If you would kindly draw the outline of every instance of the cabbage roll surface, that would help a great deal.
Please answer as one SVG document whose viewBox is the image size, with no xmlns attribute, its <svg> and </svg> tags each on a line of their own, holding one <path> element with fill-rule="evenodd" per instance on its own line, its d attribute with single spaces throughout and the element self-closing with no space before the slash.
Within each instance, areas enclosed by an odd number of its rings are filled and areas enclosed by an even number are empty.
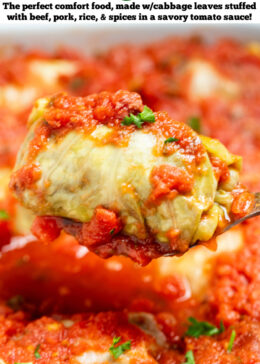
<svg viewBox="0 0 260 364">
<path fill-rule="evenodd" d="M 244 214 L 251 208 L 253 202 L 252 197 L 239 183 L 239 174 L 241 167 L 241 158 L 232 154 L 218 141 L 198 134 L 187 125 L 173 120 L 164 112 L 154 112 L 144 105 L 139 94 L 121 90 L 115 93 L 104 92 L 84 97 L 74 97 L 63 94 L 37 100 L 28 122 L 29 132 L 20 151 L 10 185 L 20 202 L 39 216 L 32 227 L 34 233 L 50 240 L 58 236 L 61 229 L 76 236 L 79 241 L 104 258 L 118 253 L 126 255 L 142 264 L 146 264 L 150 259 L 163 255 L 183 254 L 189 247 L 200 241 L 207 241 L 222 230 L 229 221 Z"/>
</svg>

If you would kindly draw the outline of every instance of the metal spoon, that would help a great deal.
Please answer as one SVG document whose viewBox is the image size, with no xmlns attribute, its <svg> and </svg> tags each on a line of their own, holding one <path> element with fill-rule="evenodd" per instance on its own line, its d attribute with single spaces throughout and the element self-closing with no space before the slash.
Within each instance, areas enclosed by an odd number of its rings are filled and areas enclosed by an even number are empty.
<svg viewBox="0 0 260 364">
<path fill-rule="evenodd" d="M 239 224 L 244 221 L 256 216 L 260 215 L 260 192 L 258 192 L 254 194 L 255 198 L 255 204 L 253 210 L 247 215 L 246 215 L 240 219 L 237 220 L 227 225 L 223 231 L 220 233 L 223 233 L 227 231 L 233 227 Z M 173 251 L 172 253 L 167 253 L 163 255 L 166 257 L 176 256 L 176 255 Z M 196 242 L 191 248 L 195 246 L 199 245 L 199 242 Z"/>
<path fill-rule="evenodd" d="M 253 209 L 251 212 L 240 219 L 237 220 L 227 225 L 223 231 L 223 232 L 227 231 L 233 227 L 234 226 L 242 222 L 258 215 L 260 215 L 260 192 L 258 192 L 254 194 L 255 198 L 255 204 Z"/>
</svg>

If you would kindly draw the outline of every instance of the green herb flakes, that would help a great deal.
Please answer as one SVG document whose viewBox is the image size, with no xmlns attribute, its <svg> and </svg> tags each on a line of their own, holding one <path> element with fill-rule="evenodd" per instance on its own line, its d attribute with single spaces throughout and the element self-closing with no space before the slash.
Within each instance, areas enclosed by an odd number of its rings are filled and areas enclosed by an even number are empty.
<svg viewBox="0 0 260 364">
<path fill-rule="evenodd" d="M 0 210 L 0 220 L 8 220 L 9 218 L 9 217 L 8 213 L 4 210 Z"/>
<path fill-rule="evenodd" d="M 193 351 L 191 350 L 187 352 L 185 356 L 186 361 L 182 364 L 195 364 L 195 360 L 194 358 Z"/>
<path fill-rule="evenodd" d="M 37 344 L 37 345 L 34 351 L 34 356 L 36 359 L 40 359 L 41 357 L 40 352 L 39 354 L 40 344 Z"/>
<path fill-rule="evenodd" d="M 125 351 L 130 350 L 131 346 L 131 340 L 127 341 L 126 342 L 121 344 L 117 346 L 114 346 L 119 343 L 121 339 L 121 337 L 115 337 L 114 336 L 112 345 L 109 349 L 110 352 L 115 359 L 119 358 Z"/>
<path fill-rule="evenodd" d="M 211 336 L 222 333 L 225 329 L 222 321 L 220 324 L 220 328 L 218 328 L 210 323 L 205 321 L 199 321 L 192 317 L 191 317 L 187 320 L 189 320 L 190 324 L 187 331 L 186 332 L 186 336 L 196 337 L 197 338 L 203 335 L 206 336 Z"/>
<path fill-rule="evenodd" d="M 153 112 L 149 107 L 145 106 L 142 112 L 137 115 L 131 114 L 130 115 L 125 117 L 122 122 L 121 124 L 124 125 L 128 126 L 131 125 L 135 125 L 138 127 L 136 128 L 141 128 L 144 122 L 153 123 L 155 122 L 155 116 Z"/>
<path fill-rule="evenodd" d="M 164 141 L 164 145 L 165 144 L 173 142 L 178 142 L 179 140 L 179 139 L 172 137 L 169 138 Z"/>
<path fill-rule="evenodd" d="M 24 298 L 20 295 L 16 295 L 14 296 L 9 299 L 8 298 L 7 305 L 15 311 L 17 311 L 21 309 L 24 302 Z"/>
<path fill-rule="evenodd" d="M 236 334 L 235 330 L 232 330 L 230 338 L 227 349 L 227 351 L 229 354 L 232 350 L 236 335 Z"/>
<path fill-rule="evenodd" d="M 191 117 L 188 121 L 188 125 L 195 131 L 199 133 L 200 133 L 201 129 L 201 122 L 200 118 L 196 117 Z"/>
</svg>

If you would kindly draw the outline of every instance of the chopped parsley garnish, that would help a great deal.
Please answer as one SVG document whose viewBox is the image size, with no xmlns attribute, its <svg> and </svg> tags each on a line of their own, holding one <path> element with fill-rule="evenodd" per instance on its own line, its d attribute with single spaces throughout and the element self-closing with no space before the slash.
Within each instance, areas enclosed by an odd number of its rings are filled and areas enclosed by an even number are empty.
<svg viewBox="0 0 260 364">
<path fill-rule="evenodd" d="M 133 124 L 137 126 L 138 128 L 142 128 L 141 127 L 143 123 L 139 117 L 140 116 L 136 116 L 132 114 L 129 115 L 131 116 L 126 116 L 123 120 L 121 124 L 123 125 L 127 125 L 128 126 Z"/>
<path fill-rule="evenodd" d="M 185 335 L 198 338 L 202 335 L 207 336 L 211 336 L 222 333 L 225 329 L 222 320 L 220 323 L 220 328 L 218 328 L 208 322 L 204 321 L 199 321 L 192 317 L 191 317 L 187 320 L 189 320 L 190 324 L 187 331 L 186 331 Z"/>
<path fill-rule="evenodd" d="M 4 210 L 0 210 L 0 220 L 5 220 L 9 219 L 9 217 L 8 213 Z"/>
<path fill-rule="evenodd" d="M 124 353 L 125 351 L 130 350 L 131 346 L 131 340 L 127 341 L 126 342 L 121 344 L 117 346 L 114 346 L 119 343 L 121 339 L 121 337 L 115 337 L 114 336 L 112 345 L 109 349 L 110 352 L 115 359 L 116 359 Z"/>
<path fill-rule="evenodd" d="M 124 125 L 128 126 L 133 124 L 137 126 L 137 128 L 141 128 L 144 122 L 153 123 L 155 122 L 155 116 L 153 112 L 149 107 L 145 106 L 142 112 L 137 115 L 132 114 L 132 113 L 124 118 L 121 124 Z"/>
<path fill-rule="evenodd" d="M 21 309 L 24 302 L 24 298 L 20 295 L 17 295 L 12 297 L 7 301 L 7 305 L 15 311 L 17 311 Z"/>
<path fill-rule="evenodd" d="M 164 144 L 168 143 L 175 142 L 179 141 L 179 139 L 172 137 L 169 138 L 164 141 Z"/>
<path fill-rule="evenodd" d="M 191 117 L 188 121 L 188 125 L 195 131 L 199 133 L 201 130 L 201 123 L 200 118 L 196 117 Z"/>
<path fill-rule="evenodd" d="M 111 234 L 109 235 L 113 235 L 115 231 L 115 228 L 113 228 L 109 233 Z"/>
<path fill-rule="evenodd" d="M 83 78 L 79 77 L 76 77 L 71 80 L 69 85 L 70 89 L 75 91 L 79 89 L 85 84 L 85 80 Z"/>
<path fill-rule="evenodd" d="M 36 359 L 40 359 L 41 357 L 40 352 L 39 354 L 40 344 L 37 344 L 37 345 L 34 351 L 34 356 Z"/>
<path fill-rule="evenodd" d="M 229 354 L 232 350 L 234 342 L 236 335 L 236 334 L 235 330 L 232 330 L 230 338 L 227 349 L 227 351 Z"/>
<path fill-rule="evenodd" d="M 155 116 L 153 112 L 149 107 L 145 105 L 142 112 L 139 115 L 142 121 L 144 122 L 148 122 L 152 123 L 155 122 Z"/>
<path fill-rule="evenodd" d="M 185 358 L 186 359 L 185 363 L 182 364 L 195 364 L 195 360 L 194 357 L 193 352 L 194 351 L 190 350 L 186 353 Z"/>
<path fill-rule="evenodd" d="M 220 334 L 224 332 L 225 331 L 225 327 L 222 320 L 220 322 L 220 326 L 218 334 Z"/>
</svg>

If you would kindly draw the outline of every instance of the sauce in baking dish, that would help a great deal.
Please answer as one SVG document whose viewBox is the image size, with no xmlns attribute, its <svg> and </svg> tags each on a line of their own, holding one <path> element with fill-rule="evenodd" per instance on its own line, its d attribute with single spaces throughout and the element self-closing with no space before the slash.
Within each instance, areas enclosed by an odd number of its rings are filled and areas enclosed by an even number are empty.
<svg viewBox="0 0 260 364">
<path fill-rule="evenodd" d="M 260 363 L 260 288 L 259 217 L 220 237 L 218 250 L 213 253 L 202 247 L 195 247 L 182 258 L 161 258 L 141 268 L 127 258 L 117 257 L 103 260 L 79 245 L 74 238 L 64 234 L 50 244 L 39 242 L 28 231 L 34 217 L 16 202 L 8 188 L 11 170 L 19 147 L 26 134 L 26 121 L 34 100 L 47 94 L 63 91 L 76 96 L 84 96 L 106 90 L 113 92 L 122 89 L 137 92 L 142 96 L 144 104 L 156 111 L 165 109 L 173 119 L 187 123 L 202 134 L 219 139 L 230 151 L 243 157 L 242 183 L 251 191 L 260 191 L 260 136 L 258 127 L 260 115 L 260 47 L 257 43 L 241 44 L 226 39 L 210 45 L 196 38 L 188 39 L 179 38 L 165 40 L 145 46 L 120 45 L 102 54 L 87 57 L 64 48 L 52 55 L 35 52 L 13 51 L 12 55 L 2 53 L 0 72 L 0 167 L 0 235 L 2 250 L 0 261 L 0 318 L 1 322 L 0 351 L 0 363 L 105 363 L 109 362 L 134 363 L 213 363 Z M 225 168 L 214 160 L 215 168 L 225 183 Z"/>
</svg>

